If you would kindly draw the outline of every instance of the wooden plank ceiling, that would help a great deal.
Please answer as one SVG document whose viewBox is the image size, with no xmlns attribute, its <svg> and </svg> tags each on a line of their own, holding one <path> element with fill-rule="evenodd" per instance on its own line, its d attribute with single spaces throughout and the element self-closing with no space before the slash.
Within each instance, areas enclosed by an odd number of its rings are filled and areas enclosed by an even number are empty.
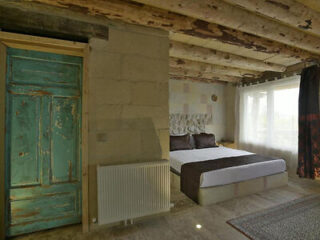
<svg viewBox="0 0 320 240">
<path fill-rule="evenodd" d="M 170 48 L 170 74 L 172 78 L 209 82 L 221 81 L 232 82 L 240 82 L 243 78 L 250 79 L 256 79 L 262 76 L 267 72 L 285 72 L 288 67 L 304 62 L 318 61 L 320 57 L 320 5 L 319 0 L 192 0 L 63 0 L 18 0 L 22 2 L 34 2 L 61 8 L 110 19 L 167 30 L 171 41 Z"/>
</svg>

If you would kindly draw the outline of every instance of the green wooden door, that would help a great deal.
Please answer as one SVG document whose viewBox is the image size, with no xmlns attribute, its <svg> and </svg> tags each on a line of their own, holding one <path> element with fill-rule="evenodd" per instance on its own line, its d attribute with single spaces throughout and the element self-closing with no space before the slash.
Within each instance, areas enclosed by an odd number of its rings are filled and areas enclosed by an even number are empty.
<svg viewBox="0 0 320 240">
<path fill-rule="evenodd" d="M 81 152 L 80 143 L 81 137 L 80 133 L 81 127 L 81 96 L 82 58 L 70 56 L 8 48 L 7 53 L 6 104 L 6 187 L 7 191 L 6 208 L 6 219 L 7 237 L 54 227 L 81 222 Z"/>
</svg>

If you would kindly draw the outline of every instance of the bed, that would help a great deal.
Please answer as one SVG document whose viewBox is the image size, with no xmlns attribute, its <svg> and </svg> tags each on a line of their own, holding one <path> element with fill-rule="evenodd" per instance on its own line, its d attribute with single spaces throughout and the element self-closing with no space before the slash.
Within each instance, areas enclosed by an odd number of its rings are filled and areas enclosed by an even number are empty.
<svg viewBox="0 0 320 240">
<path fill-rule="evenodd" d="M 201 205 L 206 205 L 215 203 L 241 196 L 247 195 L 268 189 L 287 185 L 288 177 L 286 170 L 286 164 L 284 160 L 275 158 L 272 158 L 267 161 L 261 161 L 243 165 L 234 166 L 230 166 L 219 169 L 201 173 L 196 194 L 198 196 L 193 197 L 184 191 L 183 192 L 193 200 Z M 238 157 L 254 157 L 256 154 L 245 151 L 219 146 L 220 147 L 215 147 L 199 149 L 193 149 L 173 151 L 170 152 L 171 178 L 171 183 L 173 187 L 180 189 L 181 185 L 180 178 L 182 167 L 188 164 L 193 163 L 209 162 L 218 161 L 232 160 L 237 161 Z"/>
<path fill-rule="evenodd" d="M 288 181 L 288 175 L 286 169 L 286 164 L 284 160 L 276 158 L 269 158 L 245 151 L 219 146 L 216 145 L 214 134 L 205 134 L 207 124 L 212 123 L 212 114 L 170 114 L 170 151 L 171 183 L 172 187 L 180 190 L 197 203 L 201 205 L 206 205 L 215 203 L 238 197 L 255 193 L 269 189 L 287 185 Z"/>
</svg>

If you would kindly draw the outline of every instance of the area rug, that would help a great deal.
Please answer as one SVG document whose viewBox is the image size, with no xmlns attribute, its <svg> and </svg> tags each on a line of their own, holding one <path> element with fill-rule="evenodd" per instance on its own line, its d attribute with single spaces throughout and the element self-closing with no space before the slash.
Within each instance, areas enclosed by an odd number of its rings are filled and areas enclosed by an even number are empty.
<svg viewBox="0 0 320 240">
<path fill-rule="evenodd" d="M 320 195 L 312 195 L 307 197 L 302 198 L 264 210 L 227 221 L 228 225 L 229 224 L 249 238 L 255 240 L 320 240 Z"/>
</svg>

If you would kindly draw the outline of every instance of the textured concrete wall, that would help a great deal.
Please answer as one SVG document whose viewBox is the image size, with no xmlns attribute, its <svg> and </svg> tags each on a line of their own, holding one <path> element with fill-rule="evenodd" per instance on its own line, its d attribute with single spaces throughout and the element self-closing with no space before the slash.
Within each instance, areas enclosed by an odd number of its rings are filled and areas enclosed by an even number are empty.
<svg viewBox="0 0 320 240">
<path fill-rule="evenodd" d="M 199 113 L 210 113 L 213 115 L 213 119 L 212 123 L 206 126 L 206 132 L 215 134 L 217 140 L 233 138 L 234 112 L 234 87 L 230 85 L 206 83 L 200 83 L 170 79 L 169 84 L 169 107 L 170 113 L 188 113 L 192 114 Z M 213 94 L 218 95 L 218 101 L 214 102 L 210 99 Z"/>
<path fill-rule="evenodd" d="M 131 25 L 109 26 L 109 40 L 90 39 L 89 80 L 89 214 L 90 220 L 97 217 L 96 168 L 97 164 L 106 164 L 110 165 L 117 164 L 148 161 L 163 158 L 168 159 L 169 148 L 168 117 L 169 113 L 168 104 L 168 52 L 169 42 L 167 33 L 161 31 Z"/>
<path fill-rule="evenodd" d="M 227 140 L 234 141 L 235 135 L 235 123 L 236 119 L 235 110 L 236 87 L 231 84 L 227 84 L 229 85 L 225 86 L 225 91 L 224 95 L 226 104 L 226 128 L 226 132 L 225 139 Z"/>
</svg>

